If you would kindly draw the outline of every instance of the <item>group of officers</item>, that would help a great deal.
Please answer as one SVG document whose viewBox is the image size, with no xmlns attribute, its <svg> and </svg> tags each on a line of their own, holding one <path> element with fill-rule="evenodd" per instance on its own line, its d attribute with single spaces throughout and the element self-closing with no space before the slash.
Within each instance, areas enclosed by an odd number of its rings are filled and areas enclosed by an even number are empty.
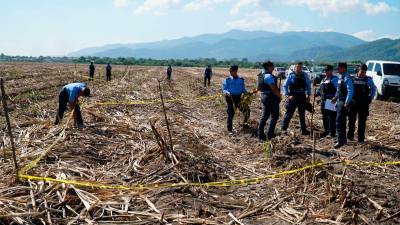
<svg viewBox="0 0 400 225">
<path fill-rule="evenodd" d="M 321 137 L 329 136 L 334 139 L 337 135 L 337 142 L 333 148 L 339 148 L 346 144 L 348 140 L 354 141 L 355 123 L 358 116 L 358 142 L 362 144 L 365 140 L 366 121 L 369 114 L 369 106 L 373 99 L 376 92 L 376 88 L 371 78 L 366 76 L 367 66 L 361 63 L 356 77 L 350 76 L 347 72 L 347 63 L 341 61 L 338 65 L 338 76 L 333 74 L 333 66 L 329 65 L 325 68 L 326 77 L 321 82 L 320 86 L 316 90 L 314 94 L 321 98 L 321 109 L 324 131 L 321 135 Z M 273 139 L 276 135 L 275 130 L 279 117 L 280 113 L 279 109 L 282 98 L 278 77 L 273 74 L 274 66 L 272 61 L 263 62 L 262 71 L 259 75 L 257 90 L 261 95 L 262 110 L 258 126 L 258 138 L 262 141 Z M 285 100 L 285 107 L 286 111 L 281 126 L 282 134 L 286 134 L 292 117 L 297 109 L 299 116 L 301 133 L 308 136 L 311 132 L 307 129 L 305 117 L 306 109 L 310 105 L 310 99 L 312 95 L 311 83 L 307 73 L 303 71 L 303 62 L 298 62 L 295 67 L 294 71 L 290 71 L 284 82 L 283 89 Z M 225 94 L 227 105 L 227 128 L 229 132 L 233 132 L 233 127 L 232 123 L 235 112 L 238 109 L 244 112 L 244 127 L 248 127 L 249 110 L 245 107 L 239 107 L 241 101 L 247 93 L 245 86 L 245 80 L 238 75 L 238 66 L 234 65 L 230 67 L 230 76 L 223 81 L 223 93 Z M 267 134 L 266 135 L 264 129 L 268 120 L 269 122 Z M 327 107 L 327 100 L 334 107 Z M 346 135 L 346 127 L 347 121 L 349 126 Z"/>
<path fill-rule="evenodd" d="M 213 74 L 211 65 L 207 65 L 204 72 L 204 87 L 209 86 L 210 86 L 211 83 L 211 79 Z M 167 79 L 170 81 L 172 78 L 172 74 L 173 70 L 171 65 L 170 64 L 167 68 L 166 75 L 167 73 Z"/>
<path fill-rule="evenodd" d="M 347 72 L 347 62 L 338 62 L 338 76 L 333 74 L 333 66 L 329 65 L 325 67 L 325 77 L 313 95 L 320 97 L 322 115 L 324 131 L 320 137 L 329 136 L 334 139 L 337 135 L 337 142 L 334 147 L 339 148 L 346 144 L 348 140 L 354 141 L 355 125 L 358 116 L 358 142 L 363 143 L 365 139 L 366 120 L 369 114 L 369 107 L 376 93 L 376 88 L 371 78 L 366 76 L 367 66 L 361 63 L 356 77 L 350 76 Z M 280 115 L 280 103 L 283 99 L 278 81 L 278 77 L 273 74 L 274 68 L 274 62 L 267 61 L 262 64 L 263 69 L 258 76 L 258 89 L 252 92 L 260 92 L 261 96 L 262 110 L 258 126 L 258 137 L 261 141 L 270 140 L 276 137 L 275 129 Z M 297 109 L 300 122 L 301 134 L 310 136 L 310 132 L 307 128 L 305 116 L 306 110 L 310 105 L 310 100 L 312 93 L 311 83 L 308 74 L 303 71 L 303 62 L 297 62 L 294 71 L 290 71 L 284 82 L 283 89 L 286 111 L 281 126 L 281 133 L 286 135 L 292 117 Z M 233 119 L 237 108 L 244 113 L 244 127 L 248 127 L 248 120 L 250 116 L 250 109 L 248 105 L 241 104 L 243 97 L 247 92 L 244 78 L 238 75 L 238 66 L 233 64 L 230 68 L 230 75 L 223 82 L 223 91 L 227 104 L 227 128 L 229 132 L 233 132 Z M 80 96 L 90 96 L 90 90 L 85 83 L 72 83 L 63 87 L 59 95 L 59 106 L 55 124 L 59 124 L 68 106 L 73 112 L 75 125 L 79 127 L 83 126 L 83 121 L 78 102 Z M 204 86 L 209 86 L 212 74 L 211 66 L 207 65 L 204 74 Z M 95 68 L 92 61 L 89 67 L 90 79 L 93 79 Z M 107 64 L 106 69 L 107 80 L 111 80 L 111 65 Z M 172 74 L 172 69 L 170 65 L 167 69 L 167 77 L 170 81 Z M 267 134 L 263 131 L 269 119 Z M 335 107 L 327 107 L 327 100 Z M 346 125 L 348 121 L 348 129 L 346 135 Z"/>
</svg>

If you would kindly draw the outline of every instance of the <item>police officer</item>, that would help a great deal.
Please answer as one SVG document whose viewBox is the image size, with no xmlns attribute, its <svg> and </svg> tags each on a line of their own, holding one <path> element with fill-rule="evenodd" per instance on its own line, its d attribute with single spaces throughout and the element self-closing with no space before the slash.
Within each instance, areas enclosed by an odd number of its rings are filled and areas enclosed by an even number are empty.
<svg viewBox="0 0 400 225">
<path fill-rule="evenodd" d="M 80 109 L 78 98 L 81 96 L 89 97 L 90 95 L 90 90 L 85 83 L 71 83 L 69 84 L 64 86 L 59 94 L 59 106 L 58 111 L 55 122 L 55 125 L 59 124 L 62 119 L 64 115 L 64 113 L 67 109 L 68 105 L 70 110 L 74 110 L 73 114 L 74 120 L 74 125 L 81 127 L 83 126 L 83 121 Z"/>
<path fill-rule="evenodd" d="M 297 107 L 298 110 L 301 128 L 302 135 L 309 135 L 310 133 L 306 127 L 305 118 L 306 104 L 310 102 L 311 88 L 310 81 L 307 73 L 303 72 L 303 63 L 299 61 L 296 65 L 295 70 L 289 73 L 285 81 L 284 86 L 284 91 L 286 98 L 286 111 L 282 125 L 282 133 L 286 134 L 291 119 Z"/>
<path fill-rule="evenodd" d="M 277 78 L 272 73 L 274 69 L 274 65 L 271 61 L 263 62 L 263 70 L 261 73 L 261 79 L 258 80 L 258 90 L 261 94 L 261 102 L 263 107 L 262 112 L 260 118 L 258 129 L 258 138 L 262 141 L 269 140 L 275 137 L 275 129 L 279 116 L 279 105 L 281 98 L 280 90 L 277 86 Z M 271 115 L 270 123 L 269 124 L 267 136 L 265 135 L 264 130 L 266 123 Z"/>
<path fill-rule="evenodd" d="M 207 82 L 209 87 L 210 85 L 212 74 L 212 72 L 211 65 L 208 65 L 205 70 L 204 75 L 204 87 L 206 87 Z"/>
<path fill-rule="evenodd" d="M 170 80 L 171 80 L 172 72 L 172 67 L 170 64 L 167 69 L 167 79 Z"/>
<path fill-rule="evenodd" d="M 112 69 L 112 67 L 109 62 L 106 67 L 106 79 L 107 81 L 111 81 Z"/>
<path fill-rule="evenodd" d="M 338 86 L 338 77 L 333 75 L 333 66 L 329 65 L 327 65 L 325 69 L 326 77 L 321 81 L 319 89 L 317 89 L 317 96 L 321 96 L 321 111 L 323 122 L 324 129 L 324 133 L 322 133 L 321 137 L 324 137 L 330 134 L 331 138 L 336 136 L 336 118 L 337 114 L 336 111 L 330 110 L 325 108 L 325 104 L 327 100 L 331 100 L 335 97 L 337 88 Z"/>
<path fill-rule="evenodd" d="M 338 85 L 335 97 L 332 99 L 336 104 L 337 113 L 336 122 L 338 141 L 334 146 L 334 148 L 339 148 L 347 143 L 346 132 L 346 124 L 347 120 L 348 112 L 353 95 L 353 81 L 351 76 L 347 72 L 347 63 L 343 62 L 338 62 L 338 68 L 339 76 Z"/>
<path fill-rule="evenodd" d="M 362 64 L 359 70 L 356 79 L 355 77 L 353 82 L 354 88 L 354 92 L 353 99 L 350 105 L 349 114 L 349 125 L 348 136 L 349 141 L 354 139 L 355 125 L 357 114 L 358 116 L 358 142 L 363 143 L 365 139 L 365 131 L 367 118 L 369 114 L 369 106 L 376 93 L 376 86 L 371 78 L 366 76 L 367 66 L 366 64 Z"/>
<path fill-rule="evenodd" d="M 228 116 L 227 121 L 227 128 L 229 132 L 233 132 L 233 120 L 235 112 L 237 108 L 245 115 L 244 121 L 244 126 L 247 126 L 247 122 L 250 115 L 250 109 L 245 107 L 239 107 L 241 100 L 242 94 L 246 94 L 247 92 L 244 79 L 238 75 L 238 66 L 233 64 L 230 68 L 230 76 L 223 81 L 223 93 L 225 94 L 227 105 L 227 112 Z"/>
<path fill-rule="evenodd" d="M 92 61 L 89 67 L 89 72 L 90 80 L 93 80 L 95 72 L 95 69 L 94 62 Z"/>
</svg>

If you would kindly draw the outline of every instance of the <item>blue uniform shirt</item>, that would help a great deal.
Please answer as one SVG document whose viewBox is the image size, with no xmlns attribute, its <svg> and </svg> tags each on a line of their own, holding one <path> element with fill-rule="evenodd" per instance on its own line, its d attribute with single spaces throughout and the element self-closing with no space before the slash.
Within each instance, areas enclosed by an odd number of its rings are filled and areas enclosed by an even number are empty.
<svg viewBox="0 0 400 225">
<path fill-rule="evenodd" d="M 347 88 L 347 96 L 345 101 L 345 105 L 348 106 L 349 106 L 350 102 L 352 99 L 354 91 L 353 91 L 354 89 L 353 85 L 353 81 L 351 77 L 348 73 L 346 73 L 339 76 L 342 78 L 344 78 L 344 82 Z M 337 88 L 336 95 L 334 96 L 338 97 L 339 89 L 339 84 Z"/>
<path fill-rule="evenodd" d="M 224 80 L 223 85 L 223 93 L 227 94 L 236 95 L 240 95 L 243 93 L 247 93 L 247 91 L 245 87 L 245 84 L 244 79 L 238 76 L 237 78 L 232 78 L 234 77 L 230 76 Z"/>
<path fill-rule="evenodd" d="M 368 77 L 368 84 L 370 88 L 371 93 L 370 94 L 371 100 L 373 100 L 373 97 L 374 99 L 376 93 L 376 89 L 377 89 L 371 77 Z"/>
<path fill-rule="evenodd" d="M 295 80 L 295 76 L 296 76 L 294 72 L 291 72 L 286 79 L 284 83 L 284 92 L 285 96 L 288 96 L 289 94 L 289 85 L 294 84 Z M 306 83 L 307 95 L 310 96 L 311 94 L 311 87 L 309 78 L 307 73 L 303 73 L 305 77 Z"/>
<path fill-rule="evenodd" d="M 337 90 L 338 86 L 338 84 L 339 78 L 337 76 L 333 75 L 332 74 L 332 78 L 331 81 L 335 89 Z M 317 96 L 321 96 L 321 90 L 322 86 L 319 86 L 321 87 L 316 90 L 316 94 Z M 321 83 L 322 84 L 325 80 L 326 78 L 322 80 Z M 335 97 L 333 96 L 325 96 L 328 97 Z"/>
<path fill-rule="evenodd" d="M 81 90 L 87 87 L 86 84 L 82 83 L 71 83 L 69 84 L 64 86 L 64 89 L 66 89 L 68 93 L 69 97 L 69 102 L 71 103 L 75 103 L 73 102 L 77 101 L 79 93 Z"/>
<path fill-rule="evenodd" d="M 270 85 L 276 85 L 276 83 L 273 75 L 268 73 L 264 74 L 264 83 Z"/>
</svg>

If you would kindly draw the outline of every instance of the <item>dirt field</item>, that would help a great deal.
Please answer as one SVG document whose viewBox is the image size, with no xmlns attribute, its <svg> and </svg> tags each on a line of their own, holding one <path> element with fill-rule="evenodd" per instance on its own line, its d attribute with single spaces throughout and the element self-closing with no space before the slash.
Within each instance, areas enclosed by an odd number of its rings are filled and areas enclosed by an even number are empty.
<svg viewBox="0 0 400 225">
<path fill-rule="evenodd" d="M 173 81 L 169 83 L 165 79 L 164 68 L 155 67 L 113 66 L 114 76 L 112 82 L 105 82 L 104 66 L 97 65 L 95 81 L 87 81 L 87 65 L 78 65 L 74 74 L 75 66 L 59 64 L 0 64 L 0 75 L 5 79 L 17 152 L 18 164 L 22 168 L 42 155 L 42 159 L 28 171 L 28 175 L 109 185 L 165 184 L 197 182 L 201 183 L 262 177 L 312 164 L 313 141 L 311 137 L 300 135 L 298 119 L 293 117 L 288 135 L 278 137 L 267 145 L 259 142 L 255 136 L 260 110 L 259 96 L 253 100 L 251 107 L 250 129 L 241 129 L 242 115 L 237 114 L 234 120 L 237 133 L 230 136 L 226 130 L 226 106 L 224 98 L 198 99 L 198 97 L 220 94 L 221 83 L 228 73 L 227 69 L 215 69 L 211 88 L 204 88 L 202 78 L 203 68 L 174 68 Z M 332 149 L 335 140 L 327 138 L 317 139 L 315 149 L 315 161 L 331 164 L 272 179 L 266 179 L 257 184 L 228 187 L 193 187 L 189 186 L 158 188 L 107 189 L 33 180 L 15 183 L 10 143 L 6 130 L 4 114 L 1 108 L 0 195 L 0 224 L 396 224 L 400 223 L 400 165 L 371 164 L 365 165 L 360 163 L 400 161 L 400 108 L 398 103 L 374 101 L 367 126 L 367 143 L 362 145 L 354 142 L 339 150 Z M 95 96 L 83 100 L 82 111 L 86 126 L 83 130 L 73 127 L 66 116 L 62 125 L 54 126 L 53 122 L 56 114 L 58 92 L 63 85 L 77 80 L 87 82 Z M 157 79 L 162 79 L 161 85 L 165 99 L 183 99 L 175 102 L 166 102 L 166 109 L 172 137 L 173 151 L 169 147 L 169 137 L 161 103 L 134 105 L 98 105 L 103 102 L 132 102 L 160 99 Z M 248 90 L 255 88 L 257 70 L 240 70 L 239 74 L 245 77 Z M 318 105 L 314 120 L 318 130 L 322 125 Z M 281 106 L 280 124 L 284 112 Z M 347 161 L 356 164 L 342 164 Z"/>
</svg>

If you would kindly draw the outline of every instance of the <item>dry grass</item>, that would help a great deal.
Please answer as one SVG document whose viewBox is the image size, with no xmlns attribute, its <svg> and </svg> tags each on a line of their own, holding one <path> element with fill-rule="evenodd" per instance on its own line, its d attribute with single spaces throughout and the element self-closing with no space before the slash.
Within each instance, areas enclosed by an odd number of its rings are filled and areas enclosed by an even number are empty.
<svg viewBox="0 0 400 225">
<path fill-rule="evenodd" d="M 196 101 L 195 97 L 219 94 L 220 85 L 227 72 L 223 69 L 216 69 L 212 88 L 202 88 L 202 68 L 175 68 L 172 82 L 168 83 L 159 71 L 166 68 L 115 66 L 113 81 L 109 83 L 97 80 L 88 83 L 96 96 L 85 101 L 83 115 L 87 126 L 83 130 L 68 126 L 61 140 L 29 174 L 39 176 L 85 181 L 95 181 L 106 184 L 119 185 L 186 182 L 206 182 L 262 176 L 311 164 L 312 142 L 311 138 L 299 135 L 297 117 L 291 123 L 292 131 L 290 135 L 279 137 L 273 141 L 270 155 L 267 159 L 262 145 L 255 137 L 260 105 L 258 98 L 253 103 L 250 123 L 253 129 L 240 129 L 240 115 L 234 119 L 238 133 L 231 137 L 225 130 L 226 112 L 224 98 L 211 101 Z M 18 184 L 13 183 L 13 172 L 9 140 L 5 133 L 4 119 L 0 119 L 2 130 L 0 201 L 0 224 L 232 224 L 394 224 L 400 222 L 398 218 L 400 209 L 399 168 L 394 166 L 366 167 L 357 167 L 335 164 L 249 186 L 227 187 L 184 187 L 138 190 L 107 190 L 44 182 L 28 181 Z M 6 88 L 11 99 L 11 115 L 18 151 L 19 165 L 25 165 L 43 153 L 54 141 L 63 129 L 52 124 L 56 111 L 58 90 L 66 83 L 85 79 L 74 75 L 74 65 L 50 64 L 0 64 L 0 70 L 6 81 Z M 367 145 L 352 143 L 340 150 L 332 150 L 334 139 L 319 139 L 316 146 L 316 161 L 327 162 L 349 160 L 357 162 L 369 162 L 400 161 L 400 111 L 398 103 L 384 102 L 374 102 L 368 124 Z M 169 143 L 167 131 L 161 104 L 146 105 L 96 106 L 97 102 L 112 101 L 131 101 L 147 99 L 159 99 L 157 79 L 161 79 L 165 98 L 185 98 L 185 101 L 166 104 L 174 146 L 173 150 L 160 146 L 160 140 Z M 241 70 L 249 89 L 255 88 L 256 70 Z M 78 65 L 78 74 L 86 74 L 86 66 Z M 316 114 L 317 127 L 321 126 L 320 115 Z M 155 138 L 155 129 L 161 137 Z"/>
</svg>

